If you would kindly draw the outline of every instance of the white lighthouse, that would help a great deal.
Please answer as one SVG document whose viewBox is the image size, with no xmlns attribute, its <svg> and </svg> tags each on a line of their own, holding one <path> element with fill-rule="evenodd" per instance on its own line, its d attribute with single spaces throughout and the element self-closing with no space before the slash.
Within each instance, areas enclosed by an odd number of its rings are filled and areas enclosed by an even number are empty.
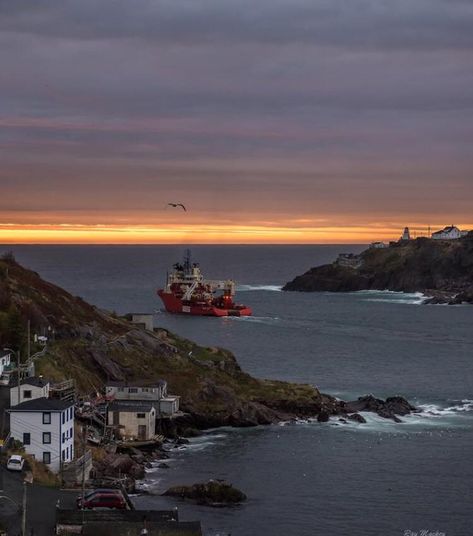
<svg viewBox="0 0 473 536">
<path fill-rule="evenodd" d="M 408 241 L 411 239 L 410 234 L 409 227 L 405 227 L 402 235 L 400 239 L 400 241 Z"/>
</svg>

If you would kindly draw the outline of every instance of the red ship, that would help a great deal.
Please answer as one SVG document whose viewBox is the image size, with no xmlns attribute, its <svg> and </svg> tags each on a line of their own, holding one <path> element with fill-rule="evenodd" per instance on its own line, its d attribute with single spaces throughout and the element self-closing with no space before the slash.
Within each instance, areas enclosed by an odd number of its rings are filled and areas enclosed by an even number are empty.
<svg viewBox="0 0 473 536">
<path fill-rule="evenodd" d="M 158 296 L 162 299 L 166 310 L 171 313 L 179 313 L 202 316 L 250 316 L 252 312 L 251 308 L 234 302 L 235 288 L 235 282 L 231 280 L 221 281 L 204 279 L 198 264 L 191 262 L 190 252 L 188 249 L 183 264 L 177 263 L 173 266 L 174 271 L 167 275 L 166 287 L 157 291 Z"/>
</svg>

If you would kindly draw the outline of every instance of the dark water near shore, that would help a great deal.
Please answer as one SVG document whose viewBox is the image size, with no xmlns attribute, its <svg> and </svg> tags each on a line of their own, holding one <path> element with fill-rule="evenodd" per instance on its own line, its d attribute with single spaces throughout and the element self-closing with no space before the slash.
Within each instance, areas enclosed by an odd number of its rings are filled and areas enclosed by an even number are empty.
<svg viewBox="0 0 473 536">
<path fill-rule="evenodd" d="M 313 383 L 325 391 L 346 399 L 370 392 L 381 397 L 400 393 L 427 410 L 398 424 L 369 416 L 367 425 L 305 423 L 240 430 L 217 430 L 193 441 L 190 447 L 176 452 L 168 469 L 150 471 L 147 483 L 150 491 L 160 491 L 173 484 L 193 482 L 211 477 L 228 479 L 248 494 L 249 502 L 235 509 L 218 510 L 180 504 L 182 519 L 200 518 L 209 533 L 227 532 L 236 535 L 403 535 L 405 531 L 435 530 L 451 536 L 472 535 L 473 464 L 471 454 L 473 439 L 473 307 L 421 306 L 422 296 L 375 292 L 347 294 L 307 294 L 279 292 L 278 288 L 286 281 L 310 267 L 332 260 L 339 251 L 360 251 L 358 246 L 193 246 L 193 252 L 207 277 L 232 277 L 239 283 L 239 300 L 253 307 L 254 317 L 246 319 L 190 318 L 163 314 L 153 291 L 164 280 L 166 269 L 183 255 L 181 246 L 15 246 L 1 249 L 12 249 L 18 260 L 57 284 L 95 304 L 119 312 L 157 312 L 156 323 L 203 344 L 224 346 L 234 351 L 241 365 L 252 375 Z M 166 499 L 150 496 L 138 500 L 144 506 L 167 507 L 176 504 Z"/>
</svg>

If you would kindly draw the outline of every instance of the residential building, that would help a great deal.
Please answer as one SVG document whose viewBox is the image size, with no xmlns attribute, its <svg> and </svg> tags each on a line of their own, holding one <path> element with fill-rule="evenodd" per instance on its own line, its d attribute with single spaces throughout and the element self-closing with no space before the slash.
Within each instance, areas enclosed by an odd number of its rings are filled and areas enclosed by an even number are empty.
<svg viewBox="0 0 473 536">
<path fill-rule="evenodd" d="M 175 396 L 169 395 L 171 396 L 164 397 L 159 400 L 159 416 L 164 417 L 168 416 L 172 416 L 179 411 L 179 406 L 180 398 L 179 396 Z"/>
<path fill-rule="evenodd" d="M 118 400 L 150 400 L 157 401 L 161 398 L 167 396 L 167 381 L 161 380 L 155 384 L 143 385 L 143 382 L 108 382 L 106 386 L 106 396 Z"/>
<path fill-rule="evenodd" d="M 378 241 L 376 242 L 372 242 L 369 247 L 371 249 L 381 249 L 386 248 L 388 247 L 386 243 Z"/>
<path fill-rule="evenodd" d="M 146 313 L 131 313 L 125 316 L 132 323 L 145 329 L 149 331 L 154 331 L 154 319 L 152 314 Z"/>
<path fill-rule="evenodd" d="M 352 253 L 340 253 L 337 258 L 335 264 L 345 267 L 355 269 L 361 266 L 362 262 L 361 257 Z"/>
<path fill-rule="evenodd" d="M 11 361 L 11 353 L 7 353 L 0 356 L 0 385 L 8 385 L 11 377 L 14 370 L 14 367 Z"/>
<path fill-rule="evenodd" d="M 122 400 L 115 400 L 109 404 L 107 416 L 107 425 L 113 427 L 116 435 L 124 439 L 131 439 L 148 440 L 154 437 L 156 433 L 156 420 L 158 403 L 153 401 Z"/>
<path fill-rule="evenodd" d="M 62 463 L 70 463 L 74 457 L 74 405 L 67 401 L 44 398 L 40 398 L 24 402 L 8 410 L 10 417 L 10 436 L 24 444 L 25 451 L 37 460 L 46 464 L 54 472 L 59 472 Z"/>
<path fill-rule="evenodd" d="M 452 240 L 461 238 L 469 233 L 467 230 L 463 231 L 457 227 L 453 225 L 448 226 L 441 230 L 433 233 L 432 234 L 431 238 L 435 240 Z"/>
<path fill-rule="evenodd" d="M 50 386 L 49 382 L 40 377 L 28 377 L 21 380 L 20 385 L 20 401 L 18 401 L 18 379 L 10 380 L 9 386 L 10 388 L 10 407 L 16 406 L 19 403 L 40 398 L 48 398 Z"/>
</svg>

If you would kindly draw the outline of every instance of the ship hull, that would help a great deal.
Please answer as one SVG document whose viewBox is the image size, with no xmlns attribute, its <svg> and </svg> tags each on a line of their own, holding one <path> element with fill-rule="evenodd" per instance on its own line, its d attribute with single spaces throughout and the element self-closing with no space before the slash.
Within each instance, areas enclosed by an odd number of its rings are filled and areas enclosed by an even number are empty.
<svg viewBox="0 0 473 536">
<path fill-rule="evenodd" d="M 214 316 L 218 317 L 231 316 L 250 316 L 252 312 L 251 308 L 244 306 L 239 306 L 232 308 L 224 308 L 203 302 L 197 302 L 193 301 L 185 302 L 178 297 L 161 289 L 157 293 L 163 302 L 164 305 L 167 312 L 178 314 L 184 314 L 194 316 Z"/>
</svg>

